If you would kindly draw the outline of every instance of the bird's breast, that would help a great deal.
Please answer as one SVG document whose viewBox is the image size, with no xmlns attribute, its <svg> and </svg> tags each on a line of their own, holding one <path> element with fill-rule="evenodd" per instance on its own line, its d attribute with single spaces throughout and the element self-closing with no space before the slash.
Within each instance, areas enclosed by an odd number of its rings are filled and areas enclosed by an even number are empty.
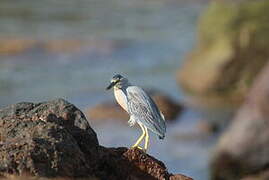
<svg viewBox="0 0 269 180">
<path fill-rule="evenodd" d="M 114 89 L 114 95 L 119 105 L 127 112 L 128 112 L 127 100 L 126 96 L 122 90 L 120 89 Z"/>
</svg>

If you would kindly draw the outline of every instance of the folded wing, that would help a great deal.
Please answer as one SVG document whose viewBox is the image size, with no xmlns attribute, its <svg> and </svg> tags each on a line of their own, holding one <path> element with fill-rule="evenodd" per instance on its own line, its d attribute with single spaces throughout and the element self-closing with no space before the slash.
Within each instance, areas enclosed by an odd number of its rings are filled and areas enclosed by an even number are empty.
<svg viewBox="0 0 269 180">
<path fill-rule="evenodd" d="M 126 90 L 128 106 L 128 110 L 131 116 L 136 119 L 136 121 L 140 122 L 153 132 L 157 134 L 161 139 L 163 139 L 166 131 L 165 119 L 155 103 L 150 96 L 146 94 L 146 92 L 142 89 L 136 86 L 129 86 Z"/>
</svg>

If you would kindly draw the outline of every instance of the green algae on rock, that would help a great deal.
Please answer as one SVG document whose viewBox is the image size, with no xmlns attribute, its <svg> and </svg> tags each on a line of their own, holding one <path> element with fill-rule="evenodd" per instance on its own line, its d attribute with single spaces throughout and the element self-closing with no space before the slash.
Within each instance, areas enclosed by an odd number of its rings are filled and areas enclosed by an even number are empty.
<svg viewBox="0 0 269 180">
<path fill-rule="evenodd" d="M 224 104 L 240 104 L 251 86 L 254 78 L 267 61 L 269 56 L 269 38 L 268 34 L 269 30 L 269 0 L 262 1 L 247 1 L 239 3 L 217 1 L 211 3 L 205 14 L 201 18 L 198 27 L 198 41 L 195 48 L 187 57 L 185 63 L 180 69 L 177 75 L 177 79 L 184 91 L 192 97 L 195 102 L 209 105 Z"/>
</svg>

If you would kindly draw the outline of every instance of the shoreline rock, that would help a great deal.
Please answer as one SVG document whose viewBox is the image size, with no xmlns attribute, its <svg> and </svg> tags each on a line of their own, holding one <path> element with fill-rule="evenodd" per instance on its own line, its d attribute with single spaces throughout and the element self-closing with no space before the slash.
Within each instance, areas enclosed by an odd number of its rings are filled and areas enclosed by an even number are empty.
<svg viewBox="0 0 269 180">
<path fill-rule="evenodd" d="M 20 103 L 0 109 L 0 175 L 2 178 L 19 177 L 26 174 L 38 178 L 67 178 L 101 179 L 99 180 L 108 179 L 112 180 L 121 179 L 127 179 L 131 180 L 142 179 L 156 180 L 160 179 L 179 180 L 190 180 L 192 179 L 182 175 L 174 175 L 169 173 L 163 163 L 153 157 L 138 149 L 116 148 L 107 148 L 99 145 L 96 134 L 89 124 L 82 112 L 73 105 L 62 99 L 58 99 L 40 103 Z"/>
<path fill-rule="evenodd" d="M 190 98 L 191 102 L 210 107 L 222 106 L 239 105 L 244 101 L 245 97 L 253 83 L 256 76 L 268 61 L 269 53 L 269 39 L 267 35 L 269 27 L 268 22 L 268 16 L 269 0 L 263 1 L 243 1 L 239 3 L 235 3 L 231 1 L 212 1 L 204 14 L 201 18 L 198 25 L 198 41 L 196 46 L 187 57 L 184 64 L 180 68 L 177 75 L 177 82 Z M 213 26 L 215 28 L 207 28 Z"/>
<path fill-rule="evenodd" d="M 252 179 L 255 177 L 263 177 L 259 179 L 269 179 L 268 167 L 269 161 L 269 111 L 268 106 L 269 108 L 269 63 L 266 66 L 258 76 L 250 92 L 246 101 L 239 110 L 228 130 L 222 135 L 216 147 L 214 155 L 212 159 L 211 168 L 212 179 L 220 179 L 224 180 L 235 179 L 240 179 L 246 177 L 246 179 Z"/>
</svg>

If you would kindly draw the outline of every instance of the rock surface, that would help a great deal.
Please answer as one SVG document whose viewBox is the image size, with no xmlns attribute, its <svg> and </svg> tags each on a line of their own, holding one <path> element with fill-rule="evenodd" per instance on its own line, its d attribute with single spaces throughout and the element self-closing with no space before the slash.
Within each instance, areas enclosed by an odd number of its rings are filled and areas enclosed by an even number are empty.
<svg viewBox="0 0 269 180">
<path fill-rule="evenodd" d="M 160 179 L 187 180 L 192 179 L 181 175 L 173 175 L 168 172 L 164 164 L 139 149 L 115 148 L 106 148 L 99 145 L 96 135 L 81 111 L 71 104 L 62 99 L 55 100 L 41 103 L 20 103 L 12 105 L 0 110 L 0 177 L 9 178 L 27 174 L 28 176 L 52 178 L 50 177 L 68 178 L 105 179 L 115 180 L 122 179 L 135 180 L 139 179 L 156 180 Z"/>
<path fill-rule="evenodd" d="M 22 173 L 28 170 L 31 174 L 39 176 L 84 176 L 92 172 L 91 164 L 86 159 L 96 159 L 95 155 L 97 152 L 98 141 L 95 132 L 92 130 L 82 112 L 72 105 L 63 100 L 59 99 L 59 100 L 36 104 L 30 103 L 19 103 L 0 110 L 0 136 L 1 140 L 0 159 L 0 171 L 13 174 Z"/>
<path fill-rule="evenodd" d="M 184 65 L 180 69 L 177 76 L 178 82 L 188 95 L 190 95 L 192 102 L 209 106 L 221 105 L 240 104 L 244 98 L 252 84 L 255 77 L 268 60 L 269 54 L 269 36 L 267 36 L 269 29 L 268 16 L 269 18 L 269 0 L 263 0 L 261 1 L 243 1 L 240 3 L 233 3 L 233 1 L 213 1 L 205 13 L 200 20 L 198 27 L 198 41 L 195 49 L 187 57 Z"/>
<path fill-rule="evenodd" d="M 262 176 L 262 179 L 269 179 L 268 167 L 269 161 L 269 85 L 269 63 L 258 77 L 254 84 L 246 101 L 237 114 L 233 122 L 227 131 L 222 136 L 216 148 L 215 155 L 212 161 L 212 177 L 217 180 L 222 179 L 222 180 L 229 179 L 238 179 L 245 176 L 254 177 Z"/>
<path fill-rule="evenodd" d="M 86 115 L 88 119 L 95 120 L 111 120 L 109 119 L 124 120 L 125 123 L 129 119 L 129 115 L 114 101 L 115 102 L 107 102 L 100 104 L 97 105 L 86 110 Z M 156 92 L 158 93 L 152 92 L 154 93 L 149 93 L 151 94 L 153 99 L 156 103 L 159 108 L 164 115 L 167 121 L 168 120 L 175 120 L 180 113 L 183 109 L 183 107 L 179 104 L 175 102 L 169 97 L 160 93 Z"/>
<path fill-rule="evenodd" d="M 109 177 L 109 179 L 129 179 L 133 180 L 137 179 L 142 180 L 160 180 L 164 179 L 183 180 L 190 180 L 192 179 L 183 175 L 175 175 L 169 174 L 164 164 L 153 157 L 148 155 L 141 150 L 137 149 L 117 148 L 105 148 L 101 150 L 100 157 L 101 161 L 99 165 L 106 173 L 111 172 L 108 174 L 97 174 L 102 179 Z"/>
<path fill-rule="evenodd" d="M 269 176 L 269 170 L 265 171 L 264 171 L 260 173 L 254 175 L 250 175 L 243 178 L 240 180 L 267 180 Z"/>
</svg>

